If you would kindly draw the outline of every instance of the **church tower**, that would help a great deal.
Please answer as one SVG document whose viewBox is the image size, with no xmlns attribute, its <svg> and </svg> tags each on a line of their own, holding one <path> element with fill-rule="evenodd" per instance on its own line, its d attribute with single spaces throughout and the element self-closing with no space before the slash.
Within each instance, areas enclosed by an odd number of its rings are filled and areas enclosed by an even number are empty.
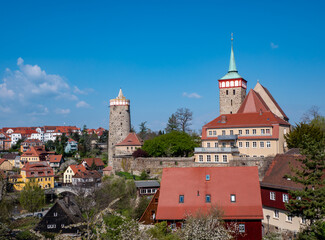
<svg viewBox="0 0 325 240">
<path fill-rule="evenodd" d="M 112 159 L 115 154 L 115 144 L 119 143 L 125 139 L 129 134 L 131 129 L 130 110 L 130 100 L 127 100 L 124 96 L 121 88 L 117 98 L 110 100 L 110 108 L 109 125 L 109 129 L 108 152 L 108 162 L 111 167 L 112 165 Z"/>
<path fill-rule="evenodd" d="M 225 114 L 233 114 L 237 112 L 244 100 L 246 95 L 247 81 L 241 77 L 238 73 L 235 62 L 233 47 L 233 34 L 231 40 L 231 49 L 229 69 L 227 74 L 219 80 L 219 95 L 220 115 Z"/>
</svg>

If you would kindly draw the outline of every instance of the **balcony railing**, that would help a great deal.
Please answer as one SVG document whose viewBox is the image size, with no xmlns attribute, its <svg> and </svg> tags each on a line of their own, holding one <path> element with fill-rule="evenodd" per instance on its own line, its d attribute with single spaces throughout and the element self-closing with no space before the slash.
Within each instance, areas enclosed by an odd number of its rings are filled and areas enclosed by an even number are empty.
<svg viewBox="0 0 325 240">
<path fill-rule="evenodd" d="M 238 135 L 218 135 L 218 140 L 237 140 L 238 139 Z"/>
<path fill-rule="evenodd" d="M 228 153 L 239 152 L 238 147 L 226 147 L 210 148 L 204 148 L 200 147 L 202 148 L 195 148 L 195 153 L 220 153 L 218 152 L 223 153 Z"/>
</svg>

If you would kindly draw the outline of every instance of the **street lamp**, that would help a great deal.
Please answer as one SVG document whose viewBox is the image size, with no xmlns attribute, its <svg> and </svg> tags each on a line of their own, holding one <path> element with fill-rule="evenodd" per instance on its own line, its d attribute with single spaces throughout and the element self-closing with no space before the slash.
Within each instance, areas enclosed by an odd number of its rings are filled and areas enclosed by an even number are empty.
<svg viewBox="0 0 325 240">
<path fill-rule="evenodd" d="M 267 221 L 268 223 L 267 234 L 269 234 L 269 225 L 270 215 L 266 215 Z"/>
</svg>

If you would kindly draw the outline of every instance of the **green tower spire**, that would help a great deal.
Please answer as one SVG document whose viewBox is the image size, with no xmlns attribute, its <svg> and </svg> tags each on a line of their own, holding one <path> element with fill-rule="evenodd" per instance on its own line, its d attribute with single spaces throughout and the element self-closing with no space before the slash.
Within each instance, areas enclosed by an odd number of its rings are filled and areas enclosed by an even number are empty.
<svg viewBox="0 0 325 240">
<path fill-rule="evenodd" d="M 228 72 L 225 76 L 221 78 L 221 80 L 225 79 L 229 79 L 242 78 L 238 73 L 236 66 L 234 54 L 233 47 L 233 32 L 231 35 L 231 52 L 230 57 L 229 68 Z"/>
</svg>

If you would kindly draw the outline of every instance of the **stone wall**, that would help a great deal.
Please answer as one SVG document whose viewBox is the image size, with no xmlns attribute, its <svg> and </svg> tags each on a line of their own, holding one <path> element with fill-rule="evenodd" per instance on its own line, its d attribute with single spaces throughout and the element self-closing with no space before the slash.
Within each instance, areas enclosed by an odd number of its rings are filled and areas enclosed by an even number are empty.
<svg viewBox="0 0 325 240">
<path fill-rule="evenodd" d="M 273 158 L 240 158 L 230 161 L 230 163 L 197 163 L 194 161 L 194 157 L 183 158 L 179 157 L 171 158 L 134 158 L 130 156 L 120 156 L 113 158 L 113 166 L 115 172 L 121 171 L 126 172 L 131 172 L 136 175 L 140 175 L 142 171 L 146 171 L 151 177 L 156 177 L 161 178 L 163 168 L 178 167 L 216 167 L 239 166 L 257 166 L 259 170 L 259 176 L 261 181 L 265 173 Z"/>
<path fill-rule="evenodd" d="M 224 114 L 228 114 L 232 113 L 233 114 L 237 113 L 237 112 L 244 100 L 246 96 L 246 89 L 245 89 L 241 87 L 235 87 L 233 88 L 221 88 L 219 92 L 219 101 L 220 111 L 220 115 Z M 235 94 L 233 94 L 233 91 L 235 91 Z M 227 93 L 228 90 L 228 95 Z"/>
</svg>

